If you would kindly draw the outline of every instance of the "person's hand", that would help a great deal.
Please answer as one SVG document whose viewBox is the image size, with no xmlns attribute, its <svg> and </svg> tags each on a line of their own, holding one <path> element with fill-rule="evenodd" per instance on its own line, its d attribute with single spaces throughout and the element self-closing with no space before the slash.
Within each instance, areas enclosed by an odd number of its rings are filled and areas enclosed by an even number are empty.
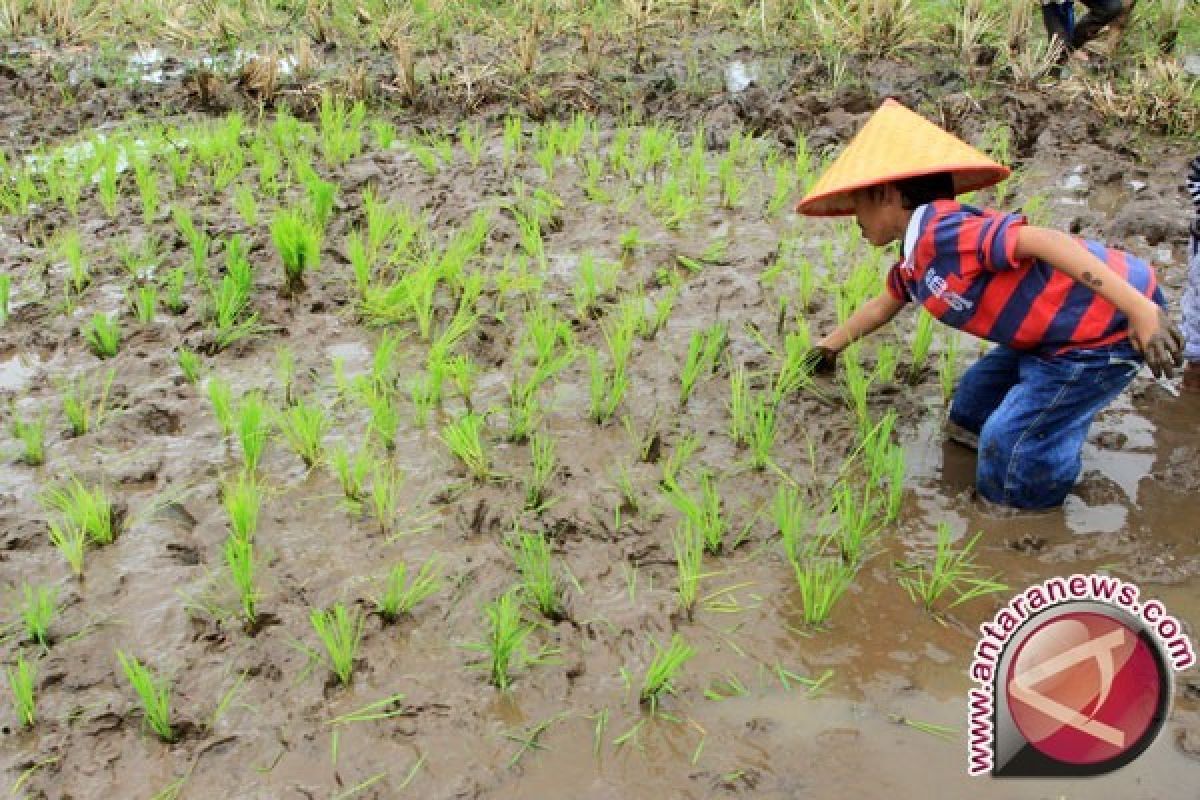
<svg viewBox="0 0 1200 800">
<path fill-rule="evenodd" d="M 1175 368 L 1183 365 L 1183 349 L 1184 343 L 1182 334 L 1161 308 L 1155 305 L 1153 313 L 1148 313 L 1136 319 L 1130 319 L 1130 338 L 1132 345 L 1142 353 L 1155 378 L 1172 377 Z"/>
<path fill-rule="evenodd" d="M 809 350 L 803 357 L 803 364 L 805 371 L 809 374 L 817 374 L 830 373 L 835 370 L 837 353 L 830 348 L 818 345 Z"/>
</svg>

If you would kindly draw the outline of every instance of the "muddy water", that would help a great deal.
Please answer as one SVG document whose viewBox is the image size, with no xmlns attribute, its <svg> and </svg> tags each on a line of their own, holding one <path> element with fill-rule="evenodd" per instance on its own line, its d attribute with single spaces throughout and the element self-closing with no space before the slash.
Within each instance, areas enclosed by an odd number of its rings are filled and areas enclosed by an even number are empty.
<svg viewBox="0 0 1200 800">
<path fill-rule="evenodd" d="M 58 584 L 64 606 L 51 651 L 40 661 L 40 725 L 19 733 L 7 708 L 0 717 L 0 768 L 31 797 L 148 797 L 182 776 L 184 798 L 362 796 L 541 798 L 857 797 L 938 792 L 1009 798 L 1015 785 L 965 778 L 965 674 L 976 628 L 1005 598 L 977 599 L 939 621 L 922 612 L 899 587 L 894 562 L 929 554 L 938 522 L 961 538 L 982 530 L 980 560 L 1014 588 L 1057 574 L 1102 568 L 1140 583 L 1183 620 L 1200 620 L 1200 547 L 1190 520 L 1200 486 L 1198 408 L 1144 380 L 1100 418 L 1085 453 L 1085 476 L 1063 511 L 1017 519 L 986 514 L 971 499 L 973 456 L 939 437 L 943 406 L 935 374 L 914 389 L 881 386 L 871 399 L 874 414 L 896 407 L 909 467 L 904 514 L 886 533 L 823 631 L 803 627 L 798 597 L 764 512 L 778 479 L 747 469 L 726 435 L 727 370 L 701 382 L 686 409 L 679 409 L 677 375 L 693 331 L 726 320 L 734 359 L 758 371 L 771 365 L 746 324 L 775 337 L 776 299 L 757 279 L 783 236 L 816 261 L 832 228 L 761 218 L 761 195 L 734 212 L 708 210 L 683 232 L 664 231 L 636 204 L 625 211 L 588 204 L 566 168 L 554 187 L 567 201 L 562 228 L 546 237 L 551 269 L 544 296 L 566 298 L 581 251 L 617 260 L 617 234 L 637 223 L 647 243 L 623 263 L 621 288 L 651 287 L 656 270 L 725 238 L 727 260 L 688 277 L 669 324 L 655 339 L 637 343 L 624 408 L 639 432 L 657 425 L 665 455 L 690 432 L 701 440 L 692 466 L 713 469 L 742 546 L 707 561 L 701 595 L 726 602 L 682 621 L 675 610 L 671 514 L 655 489 L 661 466 L 639 462 L 623 426 L 587 421 L 587 366 L 580 360 L 546 390 L 543 427 L 555 437 L 561 466 L 551 491 L 556 502 L 540 516 L 520 512 L 529 448 L 503 442 L 503 412 L 491 416 L 490 442 L 499 482 L 471 483 L 441 444 L 435 426 L 463 409 L 452 395 L 427 428 L 402 424 L 395 459 L 405 472 L 400 536 L 386 537 L 372 520 L 347 512 L 328 470 L 309 471 L 276 440 L 260 466 L 271 490 L 259 524 L 263 627 L 253 635 L 204 611 L 233 598 L 219 574 L 226 526 L 218 485 L 237 465 L 236 448 L 221 440 L 202 389 L 182 382 L 171 351 L 198 329 L 194 311 L 130 334 L 115 363 L 117 411 L 96 432 L 75 440 L 64 437 L 54 379 L 97 364 L 72 334 L 77 321 L 31 310 L 0 330 L 0 391 L 27 407 L 53 410 L 46 467 L 6 466 L 0 484 L 0 574 L 7 601 L 25 579 Z M 258 291 L 264 321 L 282 330 L 208 362 L 238 389 L 263 388 L 278 402 L 274 349 L 285 344 L 297 355 L 298 389 L 333 408 L 332 363 L 351 376 L 368 369 L 379 334 L 354 324 L 345 304 L 346 268 L 333 252 L 301 300 L 280 300 L 265 231 L 244 231 L 263 251 Z M 522 669 L 507 696 L 487 685 L 468 646 L 483 637 L 482 605 L 513 584 L 517 574 L 501 541 L 515 521 L 547 532 L 566 576 L 568 620 L 540 624 L 530 641 L 555 653 Z M 338 689 L 312 657 L 308 610 L 341 601 L 369 608 L 380 579 L 399 558 L 413 564 L 441 555 L 449 585 L 394 627 L 370 616 L 354 683 Z M 84 582 L 73 581 L 49 544 L 35 489 L 68 472 L 106 482 L 127 512 L 128 526 L 113 546 L 89 551 Z M 1175 797 L 1200 774 L 1198 763 L 1174 744 L 1179 732 L 1200 727 L 1194 673 L 1178 681 L 1176 708 L 1162 736 L 1138 762 L 1098 782 L 1020 784 L 1022 796 Z M 507 179 L 498 167 L 456 165 L 431 180 L 398 151 L 351 164 L 395 199 L 426 210 L 437 225 L 459 224 L 481 200 L 507 200 Z M 774 457 L 801 484 L 819 484 L 835 474 L 852 445 L 854 422 L 835 390 L 786 401 Z M 181 740 L 167 747 L 146 734 L 113 652 L 134 652 L 173 680 Z M 487 318 L 467 347 L 482 368 L 474 403 L 480 410 L 503 406 L 520 316 L 514 307 L 506 324 Z M 636 702 L 637 681 L 658 642 L 676 630 L 698 649 L 663 708 L 670 718 L 650 718 Z M 400 692 L 400 714 L 387 720 L 334 725 L 338 716 Z M 331 440 L 361 442 L 366 421 L 361 411 L 337 409 Z M 642 497 L 640 510 L 622 510 L 614 473 L 626 465 Z M 115 263 L 87 302 L 110 310 L 122 289 Z M 814 334 L 829 327 L 835 312 L 823 291 L 807 315 Z M 402 383 L 416 374 L 424 348 L 406 340 L 399 360 Z M 493 264 L 512 248 L 512 224 L 499 214 Z M 1045 165 L 1022 189 L 1058 191 L 1059 174 Z M 898 718 L 948 726 L 945 740 L 900 723 Z M 230 208 L 218 207 L 212 223 L 225 231 L 242 228 Z M 578 321 L 581 342 L 602 343 L 596 320 Z M 819 691 L 781 681 L 779 670 L 821 682 Z M 518 174 L 533 185 L 541 173 L 530 162 Z M 904 344 L 906 326 L 888 333 Z"/>
</svg>

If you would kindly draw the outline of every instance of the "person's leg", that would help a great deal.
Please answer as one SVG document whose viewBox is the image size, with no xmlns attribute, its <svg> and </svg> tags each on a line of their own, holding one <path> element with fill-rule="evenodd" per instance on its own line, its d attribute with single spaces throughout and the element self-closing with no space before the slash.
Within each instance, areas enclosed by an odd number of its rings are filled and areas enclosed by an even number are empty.
<svg viewBox="0 0 1200 800">
<path fill-rule="evenodd" d="M 1183 298 L 1183 331 L 1185 338 L 1185 358 L 1187 362 L 1184 372 L 1183 383 L 1184 389 L 1191 392 L 1200 392 L 1200 155 L 1191 162 L 1186 185 L 1195 207 L 1196 214 L 1190 226 L 1189 257 L 1187 281 Z"/>
<path fill-rule="evenodd" d="M 1078 49 L 1097 36 L 1106 26 L 1115 21 L 1125 13 L 1125 6 L 1122 0 L 1081 0 L 1088 9 L 1087 13 L 1075 23 L 1070 45 L 1072 49 Z"/>
<path fill-rule="evenodd" d="M 1002 402 L 1009 391 L 1019 380 L 1018 367 L 1020 355 L 1015 351 L 1004 346 L 995 346 L 964 372 L 959 381 L 952 400 L 946 432 L 950 439 L 971 448 L 977 447 L 979 434 L 987 420 Z"/>
<path fill-rule="evenodd" d="M 1056 44 L 1062 48 L 1060 59 L 1066 56 L 1070 50 L 1074 27 L 1073 0 L 1043 0 L 1041 7 L 1044 25 L 1052 46 Z"/>
<path fill-rule="evenodd" d="M 1046 358 L 1029 355 L 1020 358 L 1019 380 L 985 424 L 981 433 L 977 471 L 977 490 L 984 499 L 1005 506 L 1028 509 L 1051 508 L 1062 504 L 1081 471 L 1081 450 L 1094 417 L 1126 387 L 1141 366 L 1141 357 L 1128 344 L 1106 349 Z"/>
</svg>

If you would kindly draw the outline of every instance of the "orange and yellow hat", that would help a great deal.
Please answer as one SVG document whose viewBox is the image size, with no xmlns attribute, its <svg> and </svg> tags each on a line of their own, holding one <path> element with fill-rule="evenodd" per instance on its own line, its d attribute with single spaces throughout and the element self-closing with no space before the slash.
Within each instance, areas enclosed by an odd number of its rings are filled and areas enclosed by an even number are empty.
<svg viewBox="0 0 1200 800">
<path fill-rule="evenodd" d="M 946 172 L 952 173 L 956 195 L 996 184 L 1009 176 L 1010 170 L 889 97 L 870 118 L 796 208 L 800 213 L 811 216 L 836 216 L 854 213 L 850 195 L 855 190 L 909 178 Z"/>
</svg>

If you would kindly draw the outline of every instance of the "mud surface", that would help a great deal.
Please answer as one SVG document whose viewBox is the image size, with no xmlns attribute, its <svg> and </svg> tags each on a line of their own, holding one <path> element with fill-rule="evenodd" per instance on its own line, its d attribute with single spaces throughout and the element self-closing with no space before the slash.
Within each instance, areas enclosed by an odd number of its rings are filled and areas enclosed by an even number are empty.
<svg viewBox="0 0 1200 800">
<path fill-rule="evenodd" d="M 908 599 L 893 564 L 928 554 L 941 521 L 959 538 L 982 530 L 980 560 L 1014 589 L 1048 576 L 1102 569 L 1138 582 L 1182 620 L 1200 620 L 1200 544 L 1194 519 L 1200 479 L 1200 406 L 1142 377 L 1095 425 L 1084 455 L 1084 476 L 1062 512 L 1013 518 L 988 515 L 971 498 L 974 456 L 940 437 L 945 405 L 935 371 L 916 384 L 875 386 L 871 411 L 896 410 L 909 468 L 901 520 L 887 530 L 824 630 L 810 631 L 767 509 L 778 480 L 748 468 L 727 435 L 728 367 L 701 382 L 684 411 L 677 407 L 678 375 L 693 330 L 728 321 L 731 360 L 761 370 L 772 362 L 748 325 L 779 345 L 777 289 L 760 281 L 784 239 L 817 262 L 825 240 L 854 231 L 762 212 L 770 187 L 766 173 L 753 173 L 748 197 L 737 209 L 706 208 L 679 231 L 665 230 L 640 206 L 595 205 L 580 190 L 578 166 L 564 165 L 549 185 L 564 201 L 561 226 L 545 235 L 549 266 L 544 294 L 573 317 L 568 294 L 581 251 L 621 262 L 620 289 L 662 296 L 656 274 L 724 239 L 725 255 L 684 280 L 672 317 L 656 338 L 636 343 L 624 412 L 641 432 L 657 425 L 663 455 L 691 433 L 701 442 L 691 465 L 713 470 L 741 545 L 707 561 L 702 595 L 735 602 L 701 609 L 688 621 L 675 612 L 672 534 L 676 517 L 656 490 L 662 464 L 640 462 L 623 426 L 587 419 L 588 373 L 582 358 L 555 379 L 542 412 L 561 461 L 543 513 L 521 512 L 529 447 L 504 442 L 501 410 L 488 432 L 498 474 L 514 477 L 482 486 L 468 479 L 435 433 L 463 404 L 452 394 L 427 428 L 404 416 L 395 452 L 411 534 L 386 538 L 371 519 L 346 512 L 329 469 L 309 470 L 277 439 L 259 467 L 271 489 L 259 529 L 263 625 L 253 635 L 196 607 L 210 597 L 229 605 L 233 596 L 219 576 L 227 522 L 217 491 L 239 463 L 235 446 L 221 438 L 202 387 L 184 382 L 173 351 L 203 343 L 203 324 L 195 308 L 141 328 L 122 310 L 127 336 L 115 360 L 114 412 L 94 433 L 66 436 L 57 382 L 100 365 L 80 339 L 77 327 L 92 312 L 125 309 L 123 268 L 111 253 L 118 236 L 147 234 L 128 190 L 117 221 L 87 203 L 77 225 L 101 269 L 73 317 L 38 299 L 61 288 L 61 265 L 49 268 L 42 235 L 70 222 L 50 214 L 5 219 L 0 264 L 16 283 L 12 317 L 0 330 L 0 394 L 12 399 L 0 445 L 15 452 L 8 417 L 50 412 L 45 467 L 8 462 L 0 472 L 0 581 L 14 602 L 23 581 L 58 584 L 63 607 L 39 669 L 39 725 L 22 732 L 7 704 L 0 714 L 0 769 L 18 797 L 146 797 L 185 777 L 179 797 L 696 798 L 874 797 L 943 791 L 951 796 L 1010 797 L 1013 786 L 964 776 L 967 668 L 977 628 L 1007 597 L 975 600 L 936 620 Z M 681 125 L 705 121 L 714 160 L 738 128 L 789 144 L 801 129 L 814 149 L 845 139 L 885 94 L 941 112 L 943 122 L 976 142 L 990 121 L 1011 124 L 1022 175 L 1009 204 L 1043 194 L 1053 224 L 1122 243 L 1157 262 L 1172 301 L 1180 294 L 1186 219 L 1179 178 L 1188 154 L 1171 141 L 1113 128 L 1055 96 L 1007 94 L 979 115 L 955 78 L 894 64 L 864 66 L 862 87 L 830 94 L 800 65 L 733 97 L 720 91 L 687 105 L 668 92 L 642 94 L 644 110 Z M 333 360 L 350 376 L 367 371 L 380 334 L 355 320 L 342 241 L 360 214 L 364 186 L 426 215 L 434 232 L 461 225 L 474 209 L 511 200 L 512 179 L 546 182 L 528 152 L 512 174 L 501 168 L 499 116 L 485 114 L 487 142 L 480 167 L 462 156 L 429 178 L 405 150 L 373 151 L 326 173 L 342 187 L 320 269 L 297 298 L 279 294 L 281 272 L 265 223 L 251 229 L 217 197 L 174 195 L 204 213 L 213 236 L 244 235 L 258 264 L 256 307 L 274 331 L 205 360 L 238 391 L 260 387 L 282 403 L 274 368 L 277 346 L 294 351 L 299 390 L 334 408 Z M 508 695 L 490 686 L 465 645 L 483 637 L 482 606 L 518 579 L 502 538 L 515 520 L 548 534 L 566 580 L 567 619 L 540 625 L 532 641 L 559 651 L 553 662 L 523 668 Z M 395 626 L 370 615 L 352 685 L 339 689 L 310 657 L 309 609 L 344 601 L 370 609 L 378 582 L 395 560 L 419 563 L 437 553 L 443 557 L 448 586 Z M 1086 783 L 1022 782 L 1023 796 L 1177 797 L 1200 776 L 1200 676 L 1178 675 L 1175 707 L 1162 735 L 1141 759 L 1112 776 Z M 856 422 L 832 383 L 822 397 L 803 393 L 784 402 L 774 455 L 782 470 L 818 494 L 851 452 Z M 131 520 L 114 545 L 88 551 L 84 580 L 75 581 L 50 543 L 37 491 L 66 473 L 108 486 Z M 13 88 L 23 77 L 1 74 L 0 110 L 18 131 L 50 137 L 101 121 L 80 112 L 93 102 L 111 119 L 163 102 L 171 113 L 200 113 L 181 83 L 151 90 L 98 92 L 71 111 L 30 111 Z M 486 293 L 480 325 L 463 347 L 481 368 L 473 406 L 504 407 L 522 313 Z M 116 648 L 136 654 L 173 681 L 179 741 L 165 746 L 148 733 L 114 656 Z M 636 677 L 674 630 L 697 648 L 661 718 L 650 718 L 622 677 L 622 667 Z M 497 212 L 482 266 L 496 270 L 516 248 L 513 219 Z M 399 692 L 403 713 L 387 720 L 331 726 L 333 718 Z M 360 441 L 366 421 L 357 411 L 337 410 L 330 440 Z M 804 316 L 815 335 L 835 317 L 832 294 L 820 289 Z M 644 501 L 637 512 L 624 507 L 614 476 L 627 466 Z M 397 359 L 402 386 L 425 359 L 414 336 Z M 162 233 L 165 266 L 186 264 L 186 244 Z M 573 320 L 581 344 L 602 344 L 598 319 Z M 623 257 L 616 237 L 637 224 L 645 244 Z M 950 727 L 944 740 L 901 723 L 903 718 Z M 822 683 L 817 691 L 779 679 L 778 667 Z M 910 313 L 885 338 L 908 346 Z M 602 146 L 617 124 L 601 115 Z M 963 342 L 963 367 L 978 350 Z"/>
</svg>

